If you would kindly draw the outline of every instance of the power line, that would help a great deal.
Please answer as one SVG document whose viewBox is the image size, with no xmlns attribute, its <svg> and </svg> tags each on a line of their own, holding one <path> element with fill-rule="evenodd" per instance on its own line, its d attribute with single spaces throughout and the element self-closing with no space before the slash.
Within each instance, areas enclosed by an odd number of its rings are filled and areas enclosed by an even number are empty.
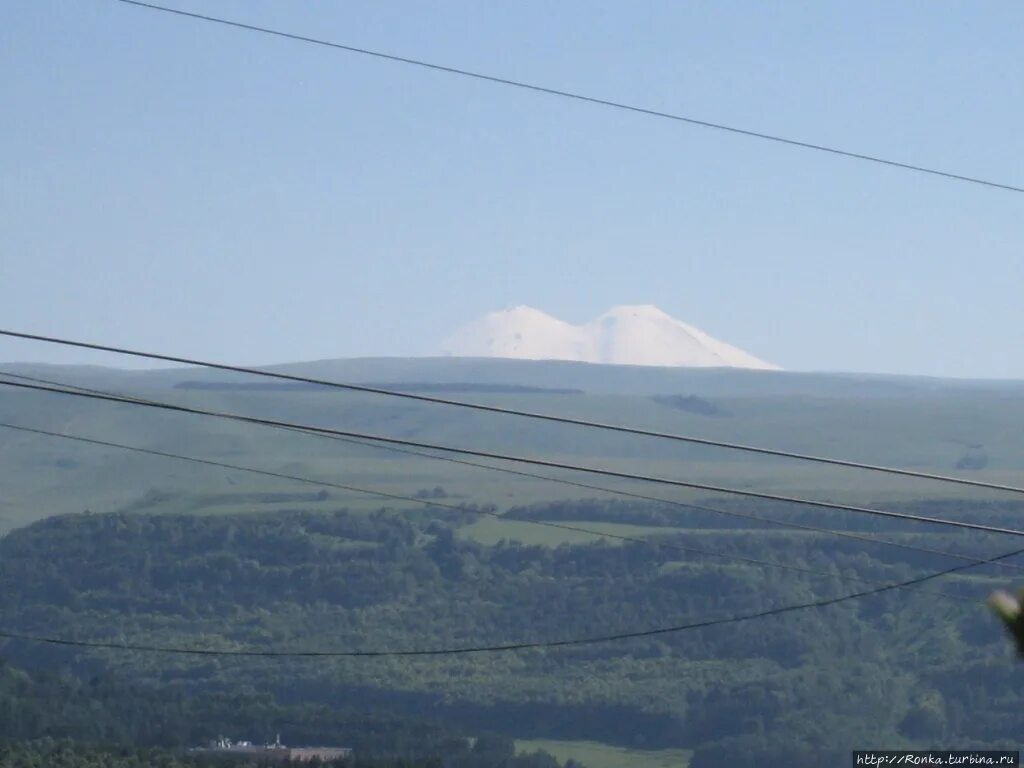
<svg viewBox="0 0 1024 768">
<path fill-rule="evenodd" d="M 600 531 L 548 521 L 508 518 L 498 513 L 471 507 L 442 503 L 431 500 L 293 475 L 145 448 L 80 436 L 0 422 L 1 428 L 138 453 L 294 481 L 324 487 L 335 488 L 377 497 L 410 502 L 472 514 L 489 516 L 505 522 L 519 522 L 604 538 L 738 561 L 762 567 L 775 568 L 834 579 L 871 584 L 885 584 L 881 581 L 769 561 L 671 542 Z M 927 593 L 948 599 L 974 603 L 971 599 L 947 593 L 923 590 Z M 980 565 L 982 561 L 975 558 L 967 558 Z"/>
<path fill-rule="evenodd" d="M 681 625 L 617 634 L 558 640 L 449 648 L 405 650 L 323 651 L 224 650 L 87 641 L 0 631 L 0 638 L 75 647 L 134 652 L 146 652 L 185 655 L 284 658 L 399 657 L 454 655 L 488 652 L 512 652 L 534 649 L 549 649 L 637 639 L 751 621 L 809 609 L 817 609 L 920 584 L 931 580 L 1024 553 L 1023 548 L 984 560 L 981 564 L 964 564 L 908 580 L 842 596 L 769 609 L 759 612 Z"/>
<path fill-rule="evenodd" d="M 1024 494 L 1024 487 L 999 484 L 965 478 L 832 458 L 679 434 L 663 432 L 556 415 L 450 399 L 365 385 L 329 381 L 315 378 L 163 354 L 29 333 L 0 329 L 0 336 L 4 336 L 186 365 L 315 385 L 332 388 L 513 416 L 569 425 L 600 429 L 620 433 L 649 437 L 836 466 L 1020 494 Z"/>
<path fill-rule="evenodd" d="M 839 597 L 782 607 L 751 614 L 671 627 L 612 635 L 556 641 L 404 651 L 275 651 L 202 649 L 84 641 L 0 631 L 1 638 L 66 646 L 134 652 L 153 652 L 170 654 L 263 657 L 363 657 L 449 655 L 483 652 L 506 652 L 530 649 L 551 648 L 626 640 L 753 620 L 805 609 L 823 607 L 900 588 L 910 588 L 930 580 L 986 564 L 993 563 L 1024 553 L 1023 549 L 975 562 L 954 567 L 913 579 Z M 432 501 L 394 495 L 260 470 L 138 448 L 140 452 L 199 462 L 227 468 L 286 478 L 407 500 L 469 512 L 478 511 Z M 135 449 L 124 445 L 10 425 L 3 425 L 26 431 L 62 437 L 113 447 Z M 531 522 L 601 535 L 597 532 L 540 521 Z M 131 404 L 132 400 L 124 399 L 120 401 Z M 145 405 L 145 400 L 134 404 Z"/>
<path fill-rule="evenodd" d="M 884 517 L 1024 537 L 1024 531 L 969 522 L 896 512 L 874 508 L 753 491 L 612 470 L 595 467 L 465 448 L 459 448 L 437 444 L 309 425 L 195 408 L 156 401 L 138 400 L 2 380 L 2 385 L 11 387 L 190 414 L 215 417 L 278 428 L 284 427 L 332 435 L 370 440 L 407 447 L 422 448 L 479 457 L 671 486 L 689 488 L 740 496 Z"/>
<path fill-rule="evenodd" d="M 316 45 L 487 82 L 616 109 L 653 117 L 795 147 L 930 175 L 950 180 L 960 181 L 1023 194 L 1024 188 L 999 182 L 954 173 L 818 144 L 648 108 L 482 73 L 296 34 L 222 18 L 210 16 L 133 0 L 118 0 L 130 5 L 230 27 Z"/>
<path fill-rule="evenodd" d="M 658 497 L 546 475 L 476 462 L 404 448 L 291 427 L 278 427 L 285 431 L 396 453 L 534 479 L 641 500 L 673 506 L 688 510 L 704 512 L 839 537 L 976 563 L 981 563 L 981 559 L 968 555 L 915 545 L 888 539 L 783 520 Z M 151 403 L 159 405 L 159 401 L 42 378 L 0 371 L 3 376 L 86 392 Z M 1006 562 L 996 562 L 997 567 L 1024 572 L 1024 566 Z M 540 521 L 495 515 L 504 521 L 536 522 Z M 605 534 L 584 529 L 569 528 L 581 532 L 604 536 Z M 52 434 L 37 430 L 42 434 Z M 0 425 L 15 428 L 11 425 Z"/>
<path fill-rule="evenodd" d="M 976 563 L 982 563 L 980 559 L 972 556 L 844 530 L 839 530 L 730 510 L 644 494 L 571 480 L 564 478 L 518 470 L 387 445 L 295 428 L 285 428 L 289 431 L 375 449 L 414 456 L 528 478 L 541 480 L 618 496 L 677 507 L 685 510 L 703 512 L 763 523 L 781 527 L 855 540 Z M 1024 571 L 1024 566 L 1002 561 L 993 564 L 999 567 L 1016 571 Z M 530 522 L 528 518 L 508 518 L 501 516 L 505 520 L 515 519 L 524 522 Z"/>
</svg>

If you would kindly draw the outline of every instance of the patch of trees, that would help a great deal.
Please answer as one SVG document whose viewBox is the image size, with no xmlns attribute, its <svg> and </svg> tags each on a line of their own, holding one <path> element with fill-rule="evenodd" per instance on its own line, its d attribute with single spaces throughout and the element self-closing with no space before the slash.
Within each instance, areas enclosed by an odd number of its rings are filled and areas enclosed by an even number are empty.
<svg viewBox="0 0 1024 768">
<path fill-rule="evenodd" d="M 657 395 L 652 397 L 653 402 L 664 406 L 698 415 L 712 417 L 724 417 L 732 415 L 728 410 L 713 402 L 695 395 Z"/>
<path fill-rule="evenodd" d="M 550 388 L 522 385 L 491 383 L 454 382 L 369 382 L 359 386 L 395 391 L 433 393 L 467 393 L 524 394 L 584 394 L 584 390 L 569 388 Z M 269 392 L 292 391 L 305 392 L 312 391 L 323 392 L 336 391 L 336 388 L 318 384 L 303 382 L 231 382 L 209 381 L 184 381 L 174 384 L 175 389 L 214 391 Z"/>
<path fill-rule="evenodd" d="M 987 467 L 989 463 L 989 457 L 987 452 L 982 445 L 970 445 L 966 451 L 958 458 L 954 465 L 956 469 L 977 470 L 983 469 Z"/>
</svg>

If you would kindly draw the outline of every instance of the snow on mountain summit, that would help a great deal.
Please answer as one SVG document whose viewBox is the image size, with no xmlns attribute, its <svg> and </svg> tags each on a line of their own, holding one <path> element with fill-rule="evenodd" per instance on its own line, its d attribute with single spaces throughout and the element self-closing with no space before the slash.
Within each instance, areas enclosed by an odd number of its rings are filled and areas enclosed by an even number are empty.
<svg viewBox="0 0 1024 768">
<path fill-rule="evenodd" d="M 490 357 L 532 359 L 555 359 L 596 363 L 661 366 L 728 367 L 773 369 L 777 367 L 710 336 L 699 329 L 679 321 L 652 305 L 625 305 L 612 308 L 589 323 L 577 326 L 567 323 L 531 307 L 521 306 L 489 313 L 457 331 L 442 343 L 442 354 L 463 357 Z"/>
<path fill-rule="evenodd" d="M 489 313 L 459 330 L 443 343 L 443 353 L 456 356 L 520 358 L 527 359 L 580 359 L 586 351 L 576 327 L 559 320 L 531 307 L 518 306 L 513 308 Z"/>
</svg>

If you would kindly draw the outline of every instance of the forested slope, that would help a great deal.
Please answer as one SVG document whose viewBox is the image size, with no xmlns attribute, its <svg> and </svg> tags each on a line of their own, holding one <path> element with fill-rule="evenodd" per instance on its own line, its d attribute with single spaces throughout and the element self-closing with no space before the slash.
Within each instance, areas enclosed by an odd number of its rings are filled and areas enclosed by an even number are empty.
<svg viewBox="0 0 1024 768">
<path fill-rule="evenodd" d="M 640 544 L 530 547 L 507 542 L 488 547 L 457 535 L 473 514 L 374 515 L 295 511 L 233 516 L 78 515 L 45 520 L 0 540 L 0 608 L 8 631 L 95 640 L 220 649 L 403 650 L 558 640 L 685 624 L 866 589 L 865 585 L 715 559 Z M 928 585 L 970 599 L 956 602 L 918 591 L 896 591 L 823 609 L 697 631 L 547 651 L 406 658 L 259 660 L 77 650 L 10 640 L 2 652 L 19 664 L 62 664 L 84 679 L 111 674 L 201 697 L 236 696 L 241 703 L 263 690 L 269 709 L 258 722 L 279 728 L 272 707 L 297 705 L 436 717 L 470 730 L 494 730 L 518 737 L 588 738 L 635 746 L 696 748 L 695 765 L 710 753 L 790 748 L 1004 743 L 1020 731 L 1024 688 L 998 627 L 980 605 L 985 593 L 1007 580 L 988 569 Z M 702 529 L 675 541 L 714 538 L 717 550 L 881 581 L 898 581 L 950 563 L 840 540 Z M 658 510 L 594 505 L 593 516 L 652 516 Z M 971 540 L 946 536 L 945 549 Z"/>
</svg>

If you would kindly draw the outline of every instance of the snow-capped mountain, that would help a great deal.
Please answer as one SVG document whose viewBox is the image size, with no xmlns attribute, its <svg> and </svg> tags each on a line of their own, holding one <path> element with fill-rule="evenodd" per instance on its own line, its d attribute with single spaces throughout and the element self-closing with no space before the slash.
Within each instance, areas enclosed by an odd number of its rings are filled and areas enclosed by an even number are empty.
<svg viewBox="0 0 1024 768">
<path fill-rule="evenodd" d="M 533 359 L 554 359 L 598 363 L 661 366 L 734 367 L 757 369 L 777 369 L 777 367 L 716 339 L 696 328 L 673 318 L 653 305 L 614 307 L 589 323 L 577 326 L 564 322 L 531 307 L 521 306 L 490 313 L 457 331 L 442 343 L 441 354 L 464 357 L 491 357 Z"/>
</svg>

